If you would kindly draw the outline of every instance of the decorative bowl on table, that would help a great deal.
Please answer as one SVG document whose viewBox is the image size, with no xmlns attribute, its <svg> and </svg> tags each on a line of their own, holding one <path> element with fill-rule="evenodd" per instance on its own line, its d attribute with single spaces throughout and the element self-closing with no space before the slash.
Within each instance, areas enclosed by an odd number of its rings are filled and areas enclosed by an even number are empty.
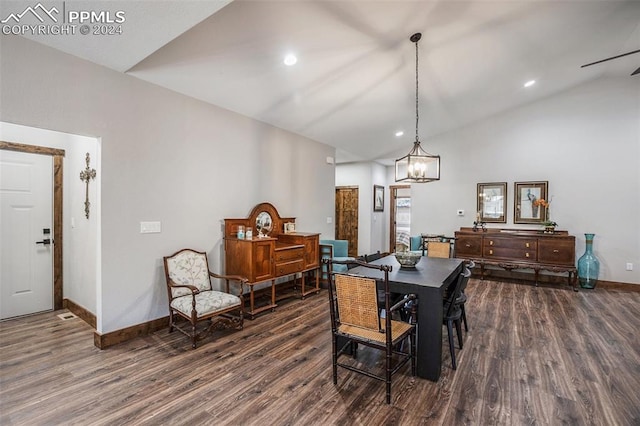
<svg viewBox="0 0 640 426">
<path fill-rule="evenodd" d="M 398 252 L 394 253 L 396 260 L 400 263 L 401 267 L 407 269 L 411 268 L 415 268 L 421 257 L 420 253 L 411 252 L 407 251 L 405 252 Z"/>
</svg>

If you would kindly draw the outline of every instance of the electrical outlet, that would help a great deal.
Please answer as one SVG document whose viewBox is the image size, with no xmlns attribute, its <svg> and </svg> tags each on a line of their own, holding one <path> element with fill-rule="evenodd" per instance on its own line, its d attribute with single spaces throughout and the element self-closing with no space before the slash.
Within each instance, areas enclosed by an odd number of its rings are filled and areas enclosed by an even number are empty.
<svg viewBox="0 0 640 426">
<path fill-rule="evenodd" d="M 632 271 L 633 269 L 633 263 L 629 263 L 631 262 L 627 263 L 626 264 L 626 270 L 628 271 Z"/>
</svg>

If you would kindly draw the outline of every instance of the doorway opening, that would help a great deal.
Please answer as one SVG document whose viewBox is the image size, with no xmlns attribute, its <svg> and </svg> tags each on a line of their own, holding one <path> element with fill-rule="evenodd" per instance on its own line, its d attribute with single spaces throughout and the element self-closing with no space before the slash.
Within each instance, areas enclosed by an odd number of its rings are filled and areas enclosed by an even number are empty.
<svg viewBox="0 0 640 426">
<path fill-rule="evenodd" d="M 390 187 L 390 248 L 392 252 L 403 251 L 410 250 L 411 204 L 411 189 L 409 185 L 396 185 Z"/>
<path fill-rule="evenodd" d="M 62 220 L 63 216 L 63 159 L 65 155 L 65 150 L 61 149 L 47 147 L 0 141 L 0 150 L 32 154 L 51 156 L 53 163 L 53 186 L 51 189 L 52 193 L 53 223 L 52 244 L 53 248 L 52 259 L 53 293 L 53 310 L 63 309 L 63 224 Z"/>
</svg>

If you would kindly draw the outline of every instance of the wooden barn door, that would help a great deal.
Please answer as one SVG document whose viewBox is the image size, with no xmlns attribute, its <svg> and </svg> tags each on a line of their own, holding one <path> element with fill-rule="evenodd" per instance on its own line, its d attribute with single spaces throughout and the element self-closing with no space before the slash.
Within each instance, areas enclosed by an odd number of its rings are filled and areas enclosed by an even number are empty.
<svg viewBox="0 0 640 426">
<path fill-rule="evenodd" d="M 335 206 L 336 212 L 335 235 L 335 239 L 348 240 L 348 255 L 357 258 L 358 254 L 358 187 L 336 187 Z"/>
</svg>

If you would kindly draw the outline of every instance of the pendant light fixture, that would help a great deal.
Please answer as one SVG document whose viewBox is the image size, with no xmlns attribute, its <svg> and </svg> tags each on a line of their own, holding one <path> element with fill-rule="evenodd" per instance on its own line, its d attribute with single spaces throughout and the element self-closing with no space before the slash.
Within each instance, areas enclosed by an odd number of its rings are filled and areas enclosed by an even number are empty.
<svg viewBox="0 0 640 426">
<path fill-rule="evenodd" d="M 440 180 L 440 156 L 431 154 L 422 149 L 418 134 L 418 124 L 419 120 L 418 99 L 419 94 L 418 89 L 418 41 L 421 39 L 422 33 L 415 33 L 410 38 L 411 42 L 415 43 L 416 49 L 416 135 L 413 148 L 407 155 L 395 161 L 395 182 L 424 183 Z"/>
</svg>

